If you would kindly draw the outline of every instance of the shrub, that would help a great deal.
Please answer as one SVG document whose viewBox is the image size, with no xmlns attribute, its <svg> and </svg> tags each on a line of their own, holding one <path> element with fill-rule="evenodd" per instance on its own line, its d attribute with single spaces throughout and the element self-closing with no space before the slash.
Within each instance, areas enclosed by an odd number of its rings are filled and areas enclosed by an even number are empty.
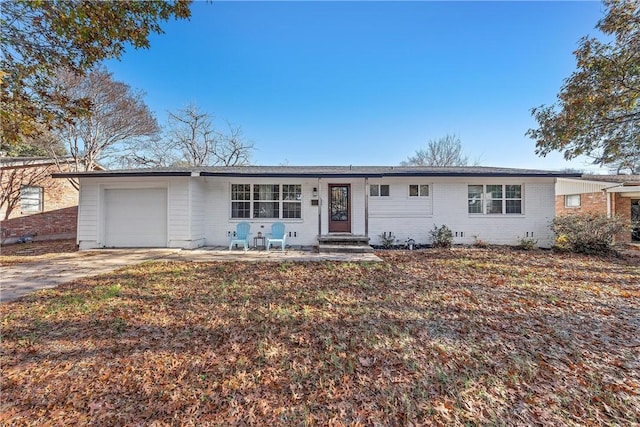
<svg viewBox="0 0 640 427">
<path fill-rule="evenodd" d="M 516 246 L 520 249 L 525 250 L 531 250 L 535 249 L 536 245 L 537 245 L 538 241 L 537 239 L 529 238 L 522 238 L 518 237 L 519 241 L 518 245 Z"/>
<path fill-rule="evenodd" d="M 485 241 L 479 238 L 479 235 L 474 235 L 474 241 L 472 245 L 473 246 L 477 248 L 488 248 L 489 246 L 488 242 Z"/>
<path fill-rule="evenodd" d="M 630 224 L 626 221 L 617 217 L 607 217 L 606 215 L 592 214 L 576 214 L 560 216 L 556 217 L 552 222 L 551 227 L 556 235 L 556 248 L 573 252 L 589 254 L 605 254 L 611 252 L 613 240 L 616 234 L 630 228 Z"/>
<path fill-rule="evenodd" d="M 380 240 L 383 247 L 388 249 L 392 247 L 396 241 L 396 239 L 395 235 L 391 232 L 383 232 L 383 233 L 379 235 Z"/>
<path fill-rule="evenodd" d="M 432 244 L 434 247 L 447 248 L 451 248 L 453 241 L 453 234 L 451 230 L 445 224 L 438 228 L 435 224 L 434 227 L 430 232 L 432 240 Z"/>
</svg>

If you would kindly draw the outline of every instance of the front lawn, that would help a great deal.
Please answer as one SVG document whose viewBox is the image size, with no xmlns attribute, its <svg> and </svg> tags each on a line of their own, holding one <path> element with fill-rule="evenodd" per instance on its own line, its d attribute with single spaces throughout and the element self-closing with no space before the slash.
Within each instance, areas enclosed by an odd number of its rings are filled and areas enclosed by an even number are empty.
<svg viewBox="0 0 640 427">
<path fill-rule="evenodd" d="M 8 266 L 30 262 L 41 261 L 53 258 L 58 257 L 62 254 L 70 254 L 78 251 L 77 245 L 75 239 L 62 239 L 64 240 L 41 241 L 3 245 L 0 248 L 0 266 Z"/>
<path fill-rule="evenodd" d="M 34 294 L 19 301 L 0 305 L 2 344 L 0 355 L 1 375 L 0 424 L 55 425 L 369 425 L 632 425 L 640 423 L 640 272 L 635 259 L 594 258 L 541 251 L 458 249 L 379 253 L 385 262 L 372 264 L 330 263 L 148 263 Z"/>
</svg>

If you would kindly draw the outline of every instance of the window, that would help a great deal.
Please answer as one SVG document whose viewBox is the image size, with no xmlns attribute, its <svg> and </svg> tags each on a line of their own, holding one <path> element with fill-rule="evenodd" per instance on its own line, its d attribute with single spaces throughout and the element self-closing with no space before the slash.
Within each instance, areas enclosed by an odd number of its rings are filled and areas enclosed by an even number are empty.
<svg viewBox="0 0 640 427">
<path fill-rule="evenodd" d="M 428 197 L 429 195 L 429 186 L 427 185 L 409 185 L 409 196 L 412 197 Z"/>
<path fill-rule="evenodd" d="M 293 218 L 301 218 L 301 197 L 302 199 L 301 185 L 283 185 L 282 188 L 283 197 L 283 201 L 282 218 L 286 219 Z"/>
<path fill-rule="evenodd" d="M 505 185 L 505 214 L 522 214 L 522 196 L 521 185 Z"/>
<path fill-rule="evenodd" d="M 249 219 L 253 218 L 276 219 L 297 219 L 301 218 L 301 204 L 302 194 L 301 185 L 259 184 L 231 184 L 231 217 L 237 219 Z"/>
<path fill-rule="evenodd" d="M 35 213 L 43 211 L 43 188 L 34 186 L 21 186 L 20 196 L 21 210 L 24 213 Z"/>
<path fill-rule="evenodd" d="M 483 213 L 482 203 L 483 187 L 482 185 L 468 185 L 468 213 L 478 214 Z"/>
<path fill-rule="evenodd" d="M 522 185 L 468 185 L 468 213 L 473 214 L 522 214 Z"/>
<path fill-rule="evenodd" d="M 581 198 L 580 194 L 576 194 L 572 195 L 565 195 L 565 207 L 573 208 L 582 206 L 581 205 Z"/>
<path fill-rule="evenodd" d="M 279 185 L 262 184 L 260 185 L 253 185 L 253 218 L 279 218 L 279 208 L 280 190 Z"/>
<path fill-rule="evenodd" d="M 232 218 L 250 218 L 251 195 L 250 184 L 233 184 L 232 187 L 231 200 L 232 198 Z"/>
<path fill-rule="evenodd" d="M 372 184 L 370 186 L 370 194 L 368 195 L 375 197 L 388 197 L 390 194 L 390 186 L 388 185 Z"/>
</svg>

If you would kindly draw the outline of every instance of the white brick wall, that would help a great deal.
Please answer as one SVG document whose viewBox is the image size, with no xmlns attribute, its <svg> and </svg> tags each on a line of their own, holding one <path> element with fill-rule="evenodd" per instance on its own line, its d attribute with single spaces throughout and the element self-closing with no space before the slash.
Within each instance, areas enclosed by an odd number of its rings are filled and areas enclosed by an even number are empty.
<svg viewBox="0 0 640 427">
<path fill-rule="evenodd" d="M 429 233 L 435 225 L 439 227 L 446 224 L 454 233 L 454 244 L 472 244 L 475 240 L 474 236 L 489 243 L 498 244 L 516 245 L 519 239 L 528 235 L 538 240 L 540 246 L 549 247 L 552 243 L 553 237 L 548 225 L 554 215 L 554 179 L 492 178 L 417 178 L 405 180 L 370 180 L 371 184 L 385 181 L 391 185 L 391 196 L 388 201 L 396 206 L 406 208 L 393 212 L 393 215 L 382 214 L 376 211 L 378 204 L 371 197 L 369 204 L 369 233 L 372 243 L 380 244 L 379 234 L 392 231 L 400 243 L 411 237 L 418 243 L 429 243 L 431 239 Z M 521 184 L 523 192 L 523 215 L 495 215 L 469 214 L 467 205 L 468 185 L 477 184 Z M 418 201 L 414 205 L 407 195 L 409 184 L 430 184 L 430 200 Z M 417 203 L 423 203 L 422 210 L 416 210 Z"/>
<path fill-rule="evenodd" d="M 317 243 L 316 237 L 318 232 L 318 207 L 311 205 L 313 187 L 318 188 L 317 180 L 307 180 L 291 178 L 220 178 L 204 177 L 204 208 L 207 213 L 204 221 L 206 242 L 207 246 L 224 246 L 229 244 L 228 233 L 235 230 L 237 223 L 245 220 L 231 218 L 231 202 L 230 198 L 231 184 L 302 184 L 301 219 L 286 219 L 282 220 L 268 219 L 255 219 L 247 220 L 251 225 L 252 238 L 256 236 L 259 231 L 263 234 L 270 233 L 271 224 L 277 221 L 285 223 L 287 233 L 291 232 L 291 236 L 287 236 L 287 243 L 294 245 L 312 245 Z"/>
<path fill-rule="evenodd" d="M 454 243 L 469 244 L 474 243 L 474 236 L 493 244 L 517 244 L 519 238 L 529 235 L 538 240 L 540 246 L 551 246 L 553 237 L 548 225 L 554 214 L 554 180 L 550 178 L 462 178 L 421 177 L 417 178 L 398 178 L 370 179 L 369 184 L 390 184 L 390 197 L 369 197 L 369 235 L 373 244 L 380 243 L 378 236 L 384 232 L 393 232 L 400 242 L 412 237 L 418 243 L 430 242 L 429 232 L 433 227 L 445 224 L 456 234 Z M 328 233 L 328 184 L 351 184 L 352 234 L 365 234 L 365 194 L 368 190 L 364 179 L 236 178 L 194 177 L 174 177 L 169 178 L 85 178 L 81 179 L 80 205 L 78 219 L 78 240 L 81 249 L 103 246 L 104 228 L 102 213 L 103 194 L 105 188 L 145 188 L 165 186 L 168 190 L 168 234 L 169 246 L 192 248 L 204 245 L 228 245 L 228 231 L 233 231 L 240 220 L 231 218 L 230 188 L 232 183 L 302 184 L 302 219 L 283 220 L 292 236 L 287 241 L 294 245 L 316 245 L 318 232 L 318 212 L 322 213 L 322 234 Z M 467 202 L 468 184 L 519 184 L 523 186 L 523 215 L 474 215 L 468 213 Z M 408 197 L 409 184 L 426 184 L 430 185 L 428 197 Z M 270 225 L 277 220 L 250 220 L 253 234 L 270 232 Z M 319 206 L 311 206 L 313 187 L 318 189 Z"/>
</svg>

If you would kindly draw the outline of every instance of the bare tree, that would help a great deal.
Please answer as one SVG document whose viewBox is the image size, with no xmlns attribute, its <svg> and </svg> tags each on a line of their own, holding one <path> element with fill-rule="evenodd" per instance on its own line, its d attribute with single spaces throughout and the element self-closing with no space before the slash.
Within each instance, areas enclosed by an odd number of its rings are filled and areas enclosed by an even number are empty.
<svg viewBox="0 0 640 427">
<path fill-rule="evenodd" d="M 609 163 L 606 165 L 611 173 L 616 174 L 640 174 L 640 152 L 632 152 L 630 153 L 621 153 L 616 161 Z"/>
<path fill-rule="evenodd" d="M 415 155 L 411 156 L 405 161 L 401 162 L 401 166 L 437 166 L 441 167 L 448 166 L 467 166 L 469 163 L 469 157 L 463 154 L 460 138 L 455 135 L 447 135 L 437 140 L 429 140 L 426 149 L 421 149 L 416 151 Z M 476 165 L 478 162 L 474 162 Z"/>
<path fill-rule="evenodd" d="M 174 147 L 181 152 L 184 160 L 188 165 L 195 166 L 202 166 L 206 164 L 215 148 L 215 135 L 211 119 L 207 113 L 201 113 L 195 105 L 191 104 L 184 109 L 168 113 L 168 138 L 170 146 Z"/>
<path fill-rule="evenodd" d="M 171 149 L 162 138 L 152 138 L 142 144 L 136 141 L 125 144 L 125 148 L 120 154 L 117 160 L 117 164 L 121 167 L 126 168 L 149 167 L 164 167 L 175 166 L 179 164 L 179 158 L 175 156 Z"/>
<path fill-rule="evenodd" d="M 244 138 L 241 127 L 227 122 L 228 132 L 216 132 L 217 143 L 216 148 L 212 154 L 215 159 L 214 165 L 229 166 L 237 166 L 250 164 L 251 151 L 253 148 L 253 144 L 247 142 Z"/>
<path fill-rule="evenodd" d="M 245 140 L 241 127 L 227 123 L 228 130 L 222 131 L 215 128 L 211 114 L 201 111 L 196 105 L 190 104 L 186 108 L 173 112 L 168 113 L 167 127 L 164 140 L 155 140 L 143 145 L 137 144 L 130 144 L 127 155 L 123 157 L 123 164 L 130 167 L 141 166 L 236 166 L 249 164 L 253 145 Z"/>
<path fill-rule="evenodd" d="M 142 98 L 142 94 L 134 91 L 127 84 L 113 80 L 113 76 L 103 67 L 82 76 L 67 71 L 59 73 L 58 78 L 61 96 L 73 100 L 85 100 L 87 104 L 86 109 L 79 117 L 68 121 L 65 127 L 57 135 L 75 161 L 74 168 L 78 171 L 92 170 L 100 162 L 109 163 L 124 144 L 134 141 L 147 140 L 158 134 L 160 129 L 155 118 Z"/>
</svg>

